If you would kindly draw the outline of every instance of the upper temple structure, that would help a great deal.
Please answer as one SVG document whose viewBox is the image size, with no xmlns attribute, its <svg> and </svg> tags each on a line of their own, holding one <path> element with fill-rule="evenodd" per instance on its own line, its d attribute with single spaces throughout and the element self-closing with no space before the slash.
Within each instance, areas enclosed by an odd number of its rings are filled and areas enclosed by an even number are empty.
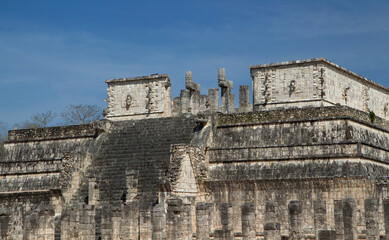
<svg viewBox="0 0 389 240">
<path fill-rule="evenodd" d="M 93 124 L 33 129 L 10 130 L 0 162 L 0 239 L 48 239 L 143 240 L 147 239 L 170 240 L 256 240 L 263 239 L 282 240 L 293 239 L 316 240 L 389 239 L 389 113 L 389 89 L 322 58 L 250 66 L 251 86 L 240 86 L 237 102 L 232 91 L 234 85 L 223 67 L 215 71 L 215 88 L 209 89 L 207 95 L 201 95 L 201 87 L 192 76 L 192 71 L 185 72 L 185 89 L 180 91 L 180 96 L 172 99 L 170 79 L 167 74 L 106 80 L 108 97 L 103 119 Z"/>
</svg>

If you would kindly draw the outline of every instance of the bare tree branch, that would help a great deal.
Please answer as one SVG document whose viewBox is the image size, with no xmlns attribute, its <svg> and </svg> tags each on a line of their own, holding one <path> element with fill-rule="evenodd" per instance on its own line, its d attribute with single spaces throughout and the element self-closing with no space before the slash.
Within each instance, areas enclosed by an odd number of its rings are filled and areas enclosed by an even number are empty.
<svg viewBox="0 0 389 240">
<path fill-rule="evenodd" d="M 101 108 L 95 105 L 85 105 L 82 104 L 78 105 L 70 105 L 68 106 L 66 111 L 61 113 L 61 117 L 62 117 L 66 125 L 88 124 L 98 120 L 101 119 L 101 112 L 102 112 Z"/>
</svg>

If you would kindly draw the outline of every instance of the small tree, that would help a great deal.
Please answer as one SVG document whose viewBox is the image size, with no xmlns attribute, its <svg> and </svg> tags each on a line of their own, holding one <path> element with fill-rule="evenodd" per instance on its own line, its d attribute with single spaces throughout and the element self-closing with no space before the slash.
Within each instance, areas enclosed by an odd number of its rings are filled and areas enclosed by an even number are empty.
<svg viewBox="0 0 389 240">
<path fill-rule="evenodd" d="M 32 115 L 30 119 L 30 120 L 21 123 L 15 124 L 16 129 L 17 128 L 24 129 L 39 128 L 43 128 L 48 126 L 56 117 L 56 113 L 55 113 L 51 111 L 46 111 L 48 112 L 41 113 L 37 113 Z"/>
<path fill-rule="evenodd" d="M 61 113 L 61 117 L 63 118 L 65 124 L 68 125 L 88 124 L 98 120 L 101 119 L 102 114 L 100 113 L 102 112 L 101 108 L 95 105 L 88 105 L 81 104 L 79 105 L 69 105 L 66 110 L 66 111 Z"/>
<path fill-rule="evenodd" d="M 47 127 L 49 123 L 51 123 L 56 117 L 56 113 L 55 113 L 51 111 L 48 111 L 44 113 L 37 113 L 33 115 L 32 115 L 31 119 L 32 123 L 36 124 L 39 127 Z"/>
</svg>

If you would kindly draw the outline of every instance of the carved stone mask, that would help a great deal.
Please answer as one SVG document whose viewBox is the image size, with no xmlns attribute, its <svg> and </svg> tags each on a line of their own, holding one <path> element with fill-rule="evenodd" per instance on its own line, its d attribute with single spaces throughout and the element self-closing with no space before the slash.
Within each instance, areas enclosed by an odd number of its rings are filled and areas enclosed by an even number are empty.
<svg viewBox="0 0 389 240">
<path fill-rule="evenodd" d="M 132 103 L 132 99 L 131 95 L 128 94 L 126 100 L 126 106 L 127 110 L 131 105 Z"/>
</svg>

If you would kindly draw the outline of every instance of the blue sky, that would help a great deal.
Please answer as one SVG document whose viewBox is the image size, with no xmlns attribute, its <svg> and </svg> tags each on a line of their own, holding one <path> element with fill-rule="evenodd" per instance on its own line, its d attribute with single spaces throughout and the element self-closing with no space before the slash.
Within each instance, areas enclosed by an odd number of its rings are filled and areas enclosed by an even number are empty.
<svg viewBox="0 0 389 240">
<path fill-rule="evenodd" d="M 32 114 L 50 110 L 61 113 L 68 104 L 94 104 L 106 108 L 106 79 L 137 76 L 158 73 L 167 73 L 172 81 L 172 95 L 177 97 L 184 86 L 185 71 L 192 70 L 194 81 L 200 83 L 204 95 L 209 87 L 217 87 L 217 68 L 225 66 L 227 78 L 234 81 L 234 91 L 237 95 L 238 85 L 246 84 L 251 85 L 249 66 L 259 64 L 309 58 L 323 57 L 385 86 L 389 86 L 389 62 L 387 56 L 389 52 L 389 1 L 245 1 L 218 1 L 212 0 L 182 1 L 51 1 L 0 0 L 0 102 L 0 121 L 6 122 L 9 126 L 29 119 Z"/>
</svg>

